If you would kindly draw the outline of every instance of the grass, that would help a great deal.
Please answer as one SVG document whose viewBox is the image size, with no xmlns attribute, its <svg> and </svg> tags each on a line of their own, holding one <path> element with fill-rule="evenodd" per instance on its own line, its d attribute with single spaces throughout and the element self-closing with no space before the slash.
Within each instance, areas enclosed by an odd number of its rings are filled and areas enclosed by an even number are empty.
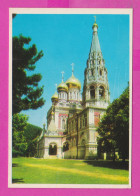
<svg viewBox="0 0 140 196">
<path fill-rule="evenodd" d="M 12 181 L 13 183 L 40 184 L 128 184 L 129 182 L 129 177 L 128 179 L 129 173 L 127 167 L 127 166 L 129 164 L 125 165 L 123 163 L 119 162 L 114 163 L 110 161 L 107 162 L 103 161 L 96 161 L 74 160 L 66 160 L 60 159 L 62 160 L 56 159 L 45 159 L 25 158 L 22 157 L 18 158 L 13 158 L 12 171 Z"/>
</svg>

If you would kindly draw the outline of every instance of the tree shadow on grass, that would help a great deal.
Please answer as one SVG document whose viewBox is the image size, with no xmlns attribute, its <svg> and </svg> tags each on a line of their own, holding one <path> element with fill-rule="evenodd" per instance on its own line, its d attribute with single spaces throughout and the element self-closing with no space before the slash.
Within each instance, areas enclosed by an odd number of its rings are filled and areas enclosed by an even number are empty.
<svg viewBox="0 0 140 196">
<path fill-rule="evenodd" d="M 87 161 L 89 160 L 85 161 L 84 162 L 95 167 L 102 167 L 114 169 L 120 169 L 129 170 L 129 161 L 121 162 L 123 161 L 114 161 L 116 162 L 110 161 L 99 161 L 101 160 L 97 161 Z"/>
<path fill-rule="evenodd" d="M 15 163 L 14 164 L 13 162 L 12 167 L 19 167 L 19 164 Z"/>
<path fill-rule="evenodd" d="M 24 183 L 23 178 L 18 178 L 20 179 L 16 178 L 12 178 L 12 183 Z"/>
<path fill-rule="evenodd" d="M 12 178 L 12 183 L 24 183 L 24 182 L 23 178 Z M 12 167 L 19 167 L 19 164 L 15 163 L 12 163 Z"/>
</svg>

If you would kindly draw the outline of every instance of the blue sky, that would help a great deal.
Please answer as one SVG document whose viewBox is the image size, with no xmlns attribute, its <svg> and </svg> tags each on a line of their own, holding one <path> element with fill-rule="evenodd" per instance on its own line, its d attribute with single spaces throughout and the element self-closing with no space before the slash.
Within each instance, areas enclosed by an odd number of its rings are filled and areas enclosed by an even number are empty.
<svg viewBox="0 0 140 196">
<path fill-rule="evenodd" d="M 42 73 L 42 79 L 39 86 L 44 85 L 44 91 L 43 96 L 46 101 L 45 105 L 43 107 L 36 110 L 28 110 L 21 113 L 29 115 L 29 122 L 35 125 L 42 127 L 43 123 L 46 123 L 46 118 L 47 112 L 51 105 L 51 97 L 55 91 L 55 84 L 61 83 L 61 71 L 65 71 L 64 78 L 65 82 L 71 75 L 71 63 L 75 63 L 74 70 L 74 74 L 81 82 L 83 87 L 84 75 L 84 70 L 86 67 L 86 62 L 88 58 L 89 53 L 92 39 L 92 26 L 94 22 L 94 15 L 89 14 L 70 14 L 66 15 L 62 14 L 18 14 L 13 20 L 12 31 L 13 29 L 13 36 L 17 36 L 21 34 L 27 37 L 31 37 L 32 41 L 30 43 L 31 45 L 35 43 L 39 51 L 43 49 L 44 55 L 36 64 L 36 68 L 35 73 Z M 128 83 L 129 79 L 129 15 L 101 15 L 96 15 L 96 19 L 98 26 L 98 34 L 101 48 L 105 61 L 106 67 L 108 70 L 108 76 L 110 91 L 111 103 L 116 97 L 117 99 L 126 87 Z M 82 88 L 81 91 L 82 94 Z"/>
</svg>

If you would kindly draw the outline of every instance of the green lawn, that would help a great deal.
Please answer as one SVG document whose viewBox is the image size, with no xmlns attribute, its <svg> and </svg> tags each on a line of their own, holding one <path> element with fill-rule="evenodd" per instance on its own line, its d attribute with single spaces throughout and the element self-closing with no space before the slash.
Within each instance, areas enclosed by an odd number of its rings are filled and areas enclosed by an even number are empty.
<svg viewBox="0 0 140 196">
<path fill-rule="evenodd" d="M 12 177 L 13 183 L 40 184 L 128 184 L 129 182 L 129 173 L 124 164 L 120 162 L 113 163 L 113 162 L 96 161 L 72 160 L 45 159 L 25 158 L 13 158 L 12 171 Z"/>
</svg>

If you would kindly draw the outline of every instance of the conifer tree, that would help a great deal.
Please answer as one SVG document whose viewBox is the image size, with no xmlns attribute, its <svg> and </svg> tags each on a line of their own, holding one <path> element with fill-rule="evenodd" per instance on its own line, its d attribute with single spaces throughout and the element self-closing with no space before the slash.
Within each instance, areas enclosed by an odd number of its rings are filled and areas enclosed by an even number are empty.
<svg viewBox="0 0 140 196">
<path fill-rule="evenodd" d="M 36 67 L 35 63 L 43 56 L 43 52 L 42 51 L 38 52 L 35 44 L 34 44 L 28 48 L 24 46 L 29 44 L 31 40 L 31 38 L 26 38 L 21 35 L 18 37 L 13 37 L 12 50 L 12 102 L 12 110 L 13 114 L 15 114 L 21 112 L 22 110 L 35 109 L 42 106 L 45 102 L 43 98 L 41 97 L 43 92 L 43 86 L 39 88 L 39 84 L 38 84 L 42 77 L 41 74 L 29 74 L 30 71 L 34 71 Z"/>
</svg>

